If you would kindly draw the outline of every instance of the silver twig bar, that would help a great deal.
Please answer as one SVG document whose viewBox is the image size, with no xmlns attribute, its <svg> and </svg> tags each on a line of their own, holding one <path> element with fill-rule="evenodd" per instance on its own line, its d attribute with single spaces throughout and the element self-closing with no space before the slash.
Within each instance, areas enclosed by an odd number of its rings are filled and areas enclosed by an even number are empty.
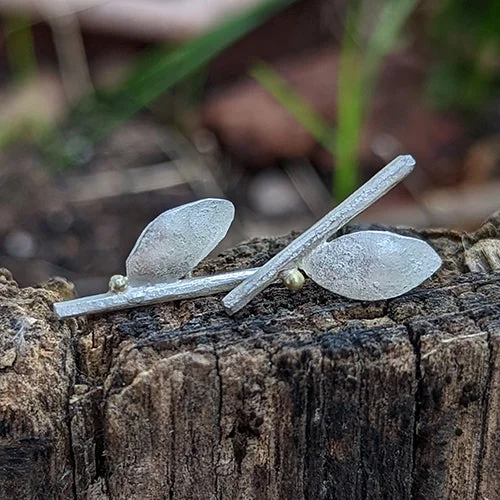
<svg viewBox="0 0 500 500">
<path fill-rule="evenodd" d="M 409 155 L 397 157 L 334 209 L 296 239 L 284 249 L 224 297 L 222 302 L 227 313 L 234 314 L 242 308 L 264 289 L 279 277 L 280 273 L 298 266 L 303 258 L 342 227 L 366 209 L 409 175 L 415 166 L 415 159 Z"/>
<path fill-rule="evenodd" d="M 128 287 L 123 291 L 117 293 L 112 292 L 61 302 L 54 304 L 54 311 L 61 319 L 86 314 L 93 314 L 106 311 L 110 311 L 183 299 L 193 298 L 227 291 L 254 274 L 257 269 L 247 269 L 215 275 L 184 279 L 169 283 L 158 283 L 153 285 Z"/>
</svg>

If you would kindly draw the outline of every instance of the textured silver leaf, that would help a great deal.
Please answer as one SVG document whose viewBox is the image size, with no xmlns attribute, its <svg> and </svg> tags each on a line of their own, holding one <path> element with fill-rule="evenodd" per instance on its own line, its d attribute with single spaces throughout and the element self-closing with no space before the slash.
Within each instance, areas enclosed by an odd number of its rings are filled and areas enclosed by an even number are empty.
<svg viewBox="0 0 500 500">
<path fill-rule="evenodd" d="M 362 231 L 345 235 L 319 246 L 303 260 L 301 268 L 319 285 L 339 295 L 358 300 L 377 300 L 395 297 L 403 294 L 417 286 L 432 275 L 441 265 L 442 261 L 438 254 L 424 241 L 383 231 Z"/>
<path fill-rule="evenodd" d="M 164 212 L 151 222 L 140 235 L 126 262 L 126 270 L 130 286 L 172 282 L 185 276 L 204 258 L 208 255 L 225 236 L 234 218 L 234 205 L 228 200 L 210 198 L 187 204 Z"/>
</svg>

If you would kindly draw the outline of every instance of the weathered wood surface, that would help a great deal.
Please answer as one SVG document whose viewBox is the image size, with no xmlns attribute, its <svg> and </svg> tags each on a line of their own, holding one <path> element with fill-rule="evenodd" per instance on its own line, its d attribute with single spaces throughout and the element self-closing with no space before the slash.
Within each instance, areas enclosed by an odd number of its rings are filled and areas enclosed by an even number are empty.
<svg viewBox="0 0 500 500">
<path fill-rule="evenodd" d="M 58 321 L 51 311 L 51 302 L 70 292 L 58 281 L 39 289 L 19 289 L 6 272 L 0 278 L 0 498 L 157 499 L 434 499 L 500 499 L 499 385 L 500 317 L 500 273 L 494 270 L 499 255 L 500 217 L 494 217 L 472 236 L 443 230 L 419 232 L 444 258 L 444 268 L 420 288 L 400 298 L 373 303 L 361 303 L 334 296 L 309 281 L 304 290 L 292 294 L 279 285 L 272 286 L 232 319 L 224 314 L 218 296 L 120 312 L 86 320 Z M 287 238 L 247 243 L 205 264 L 201 272 L 211 272 L 261 264 L 285 245 Z M 472 268 L 483 272 L 469 273 L 464 248 Z"/>
</svg>

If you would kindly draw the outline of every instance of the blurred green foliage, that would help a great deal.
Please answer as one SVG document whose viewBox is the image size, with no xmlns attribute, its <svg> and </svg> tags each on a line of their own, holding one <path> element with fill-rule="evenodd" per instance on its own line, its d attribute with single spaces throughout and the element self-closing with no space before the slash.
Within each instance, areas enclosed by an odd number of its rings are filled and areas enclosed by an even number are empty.
<svg viewBox="0 0 500 500">
<path fill-rule="evenodd" d="M 500 85 L 500 1 L 496 0 L 442 0 L 435 6 L 436 12 L 432 15 L 429 30 L 429 41 L 436 61 L 428 83 L 428 89 L 434 103 L 441 108 L 455 108 L 470 112 L 476 112 L 499 93 Z"/>
<path fill-rule="evenodd" d="M 45 133 L 46 133 L 48 126 L 44 120 L 34 117 L 20 116 L 15 122 L 3 123 L 0 120 L 0 150 L 14 144 L 23 142 L 24 143 L 28 140 L 35 141 Z"/>
<path fill-rule="evenodd" d="M 35 52 L 32 29 L 32 20 L 27 16 L 11 16 L 4 17 L 2 25 L 4 36 L 4 45 L 12 80 L 15 85 L 21 87 L 28 82 L 38 83 L 38 67 Z M 0 150 L 12 144 L 23 142 L 35 141 L 45 133 L 48 128 L 47 119 L 41 114 L 33 113 L 29 105 L 33 102 L 25 93 L 24 98 L 27 104 L 18 107 L 19 111 L 15 109 L 4 109 L 0 117 Z M 9 108 L 10 102 L 6 102 L 6 107 Z M 19 95 L 13 97 L 19 99 Z M 8 101 L 10 99 L 3 97 Z"/>
<path fill-rule="evenodd" d="M 98 143 L 116 127 L 174 87 L 185 102 L 196 102 L 202 96 L 208 63 L 213 57 L 295 0 L 270 0 L 232 19 L 209 32 L 182 45 L 156 47 L 140 57 L 123 82 L 112 91 L 98 91 L 86 97 L 70 111 L 66 121 L 58 130 L 46 133 L 48 124 L 22 115 L 14 124 L 8 118 L 0 126 L 0 148 L 24 137 L 36 138 L 43 134 L 42 146 L 47 156 L 47 164 L 57 170 L 86 160 Z M 297 94 L 269 65 L 261 62 L 252 67 L 251 75 L 275 97 L 334 158 L 333 188 L 335 200 L 340 201 L 349 195 L 359 183 L 359 153 L 362 131 L 374 89 L 384 58 L 397 47 L 403 29 L 417 4 L 418 0 L 352 0 L 348 4 L 341 47 L 338 78 L 337 117 L 335 129 Z M 437 106 L 457 108 L 476 112 L 496 95 L 500 86 L 500 0 L 433 0 L 424 6 L 428 15 L 428 42 L 435 62 L 428 83 L 428 90 Z M 27 17 L 6 17 L 4 24 L 6 53 L 14 78 L 36 75 L 37 68 L 30 23 Z"/>
<path fill-rule="evenodd" d="M 347 197 L 359 184 L 359 151 L 361 140 L 361 135 L 367 112 L 383 60 L 396 47 L 400 33 L 413 10 L 418 0 L 387 0 L 381 3 L 365 0 L 359 2 L 351 2 L 349 6 L 342 45 L 338 80 L 337 123 L 334 178 L 333 182 L 335 197 L 339 202 Z M 359 27 L 364 25 L 366 16 L 375 17 L 371 27 L 366 35 L 360 34 Z"/>
<path fill-rule="evenodd" d="M 341 201 L 351 194 L 359 184 L 359 150 L 362 131 L 370 101 L 383 59 L 395 48 L 400 33 L 418 0 L 389 0 L 382 3 L 363 1 L 349 3 L 341 51 L 338 80 L 337 121 L 335 130 L 291 89 L 289 85 L 267 65 L 260 63 L 252 69 L 251 75 L 271 93 L 334 158 L 333 188 L 335 201 Z M 366 25 L 366 17 L 374 14 L 375 18 L 369 31 L 365 36 L 360 33 L 360 26 Z"/>
<path fill-rule="evenodd" d="M 5 39 L 5 49 L 10 69 L 14 78 L 22 78 L 33 75 L 37 70 L 37 64 L 32 35 L 31 19 L 26 16 L 8 16 L 3 21 L 3 28 Z"/>
</svg>

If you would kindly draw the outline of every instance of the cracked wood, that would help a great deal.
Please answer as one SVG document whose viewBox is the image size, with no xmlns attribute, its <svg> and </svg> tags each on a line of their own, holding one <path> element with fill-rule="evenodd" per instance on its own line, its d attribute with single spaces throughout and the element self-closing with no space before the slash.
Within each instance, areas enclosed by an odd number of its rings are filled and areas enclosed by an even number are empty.
<svg viewBox="0 0 500 500">
<path fill-rule="evenodd" d="M 369 304 L 336 297 L 310 282 L 295 295 L 276 284 L 231 319 L 223 313 L 219 296 L 135 309 L 90 319 L 57 321 L 49 305 L 68 292 L 60 282 L 49 283 L 45 288 L 20 290 L 6 271 L 0 277 L 0 498 L 157 499 L 230 499 L 499 498 L 499 389 L 500 275 L 496 269 L 500 219 L 497 215 L 470 236 L 450 231 L 399 231 L 426 239 L 445 260 L 439 273 L 417 290 L 396 299 Z M 261 265 L 288 242 L 291 237 L 248 242 L 202 265 L 199 274 Z"/>
</svg>

